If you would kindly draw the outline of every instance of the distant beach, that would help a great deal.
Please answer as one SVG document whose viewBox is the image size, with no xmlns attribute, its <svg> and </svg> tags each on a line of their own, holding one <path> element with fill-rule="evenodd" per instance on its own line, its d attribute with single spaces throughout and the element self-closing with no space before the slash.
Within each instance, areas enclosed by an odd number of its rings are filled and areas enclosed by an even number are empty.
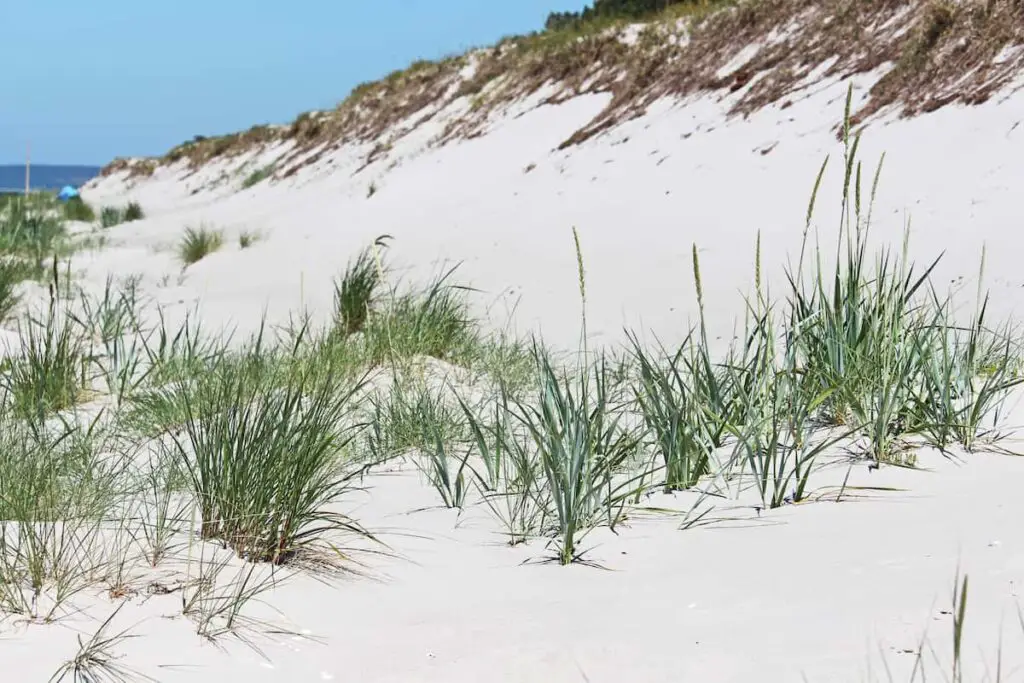
<svg viewBox="0 0 1024 683">
<path fill-rule="evenodd" d="M 80 186 L 96 176 L 100 170 L 100 166 L 64 165 L 32 165 L 30 179 L 31 188 L 35 190 L 56 190 L 66 185 Z M 0 192 L 20 192 L 24 190 L 25 182 L 25 165 L 0 165 Z"/>
</svg>

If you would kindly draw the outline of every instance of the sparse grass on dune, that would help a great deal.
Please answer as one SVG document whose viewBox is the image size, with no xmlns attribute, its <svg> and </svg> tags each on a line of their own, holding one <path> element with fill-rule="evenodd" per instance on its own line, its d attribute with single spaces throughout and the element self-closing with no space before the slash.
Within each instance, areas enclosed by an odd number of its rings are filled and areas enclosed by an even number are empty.
<svg viewBox="0 0 1024 683">
<path fill-rule="evenodd" d="M 31 195 L 26 198 L 18 197 L 10 201 L 4 211 L 0 212 L 0 254 L 9 260 L 22 264 L 25 269 L 25 277 L 39 277 L 45 274 L 47 262 L 53 255 L 66 249 L 67 232 L 54 197 L 46 195 Z"/>
<path fill-rule="evenodd" d="M 6 322 L 11 316 L 20 301 L 20 297 L 17 290 L 17 285 L 25 279 L 25 266 L 12 259 L 3 257 L 0 261 L 0 324 Z"/>
<path fill-rule="evenodd" d="M 207 226 L 202 226 L 198 228 L 187 228 L 178 245 L 178 257 L 185 268 L 192 265 L 220 249 L 223 245 L 223 233 Z"/>
<path fill-rule="evenodd" d="M 110 206 L 101 207 L 100 218 L 100 223 L 103 228 L 110 228 L 128 222 L 132 222 L 141 220 L 146 216 L 142 206 L 138 202 L 132 201 L 122 207 Z"/>
<path fill-rule="evenodd" d="M 92 426 L 80 427 L 67 424 L 51 429 L 23 421 L 4 411 L 0 416 L 0 587 L 0 612 L 20 615 L 32 621 L 49 621 L 70 610 L 70 601 L 85 588 L 96 583 L 105 541 L 103 534 L 104 522 L 121 499 L 128 480 L 123 462 L 118 458 L 100 457 L 99 442 Z"/>
<path fill-rule="evenodd" d="M 49 683 L 62 683 L 66 681 L 73 683 L 132 683 L 138 681 L 150 682 L 156 680 L 142 675 L 120 662 L 115 650 L 127 640 L 139 636 L 131 634 L 130 630 L 123 630 L 117 633 L 109 633 L 110 625 L 126 603 L 121 603 L 87 640 L 78 639 L 79 646 L 75 655 L 60 666 L 50 679 Z"/>
<path fill-rule="evenodd" d="M 49 414 L 70 408 L 82 399 L 86 386 L 85 337 L 80 325 L 59 301 L 60 281 L 56 259 L 53 260 L 49 305 L 41 317 L 29 315 L 23 319 L 20 331 L 24 346 L 23 352 L 12 360 L 2 384 L 7 391 L 15 412 L 23 418 L 42 421 Z"/>
<path fill-rule="evenodd" d="M 434 61 L 418 61 L 375 82 L 360 84 L 334 110 L 302 113 L 288 126 L 258 126 L 229 135 L 193 138 L 156 159 L 116 160 L 101 172 L 147 177 L 159 166 L 185 162 L 193 171 L 213 159 L 231 159 L 264 152 L 277 143 L 293 146 L 275 165 L 276 173 L 286 178 L 322 158 L 334 145 L 351 142 L 368 143 L 367 165 L 390 151 L 385 136 L 429 106 L 452 112 L 439 140 L 469 139 L 483 132 L 492 116 L 514 102 L 526 101 L 546 87 L 556 91 L 545 97 L 554 101 L 590 94 L 610 97 L 609 105 L 563 140 L 560 148 L 575 146 L 639 116 L 657 101 L 686 98 L 704 92 L 730 93 L 730 114 L 745 116 L 771 105 L 786 107 L 793 92 L 834 78 L 870 74 L 888 63 L 895 66 L 876 79 L 855 117 L 860 122 L 891 107 L 908 115 L 920 115 L 954 103 L 975 106 L 1012 84 L 1024 61 L 1018 48 L 1024 40 L 1021 6 L 1013 0 L 965 3 L 928 0 L 899 2 L 830 0 L 809 6 L 803 0 L 630 2 L 584 17 L 555 17 L 550 29 L 506 38 L 494 45 Z M 761 46 L 753 55 L 743 55 L 752 44 Z M 373 196 L 378 186 L 370 183 L 366 195 Z M 785 32 L 787 41 L 773 38 Z"/>
<path fill-rule="evenodd" d="M 276 169 L 275 165 L 271 164 L 252 171 L 243 181 L 240 188 L 244 190 L 251 188 L 267 179 L 272 177 Z"/>
<path fill-rule="evenodd" d="M 447 509 L 483 508 L 510 545 L 536 544 L 537 554 L 561 564 L 601 562 L 587 546 L 588 535 L 602 526 L 620 532 L 635 513 L 661 510 L 643 502 L 657 493 L 699 488 L 713 478 L 729 483 L 714 492 L 765 511 L 815 499 L 815 477 L 837 443 L 866 445 L 857 455 L 873 466 L 911 463 L 905 451 L 910 442 L 961 453 L 984 448 L 997 440 L 1001 408 L 1020 378 L 1021 348 L 1012 326 L 990 327 L 987 298 L 980 286 L 972 319 L 956 323 L 950 298 L 937 293 L 930 267 L 916 271 L 906 249 L 867 251 L 872 191 L 864 192 L 848 104 L 836 264 L 825 272 L 818 252 L 802 254 L 780 299 L 762 289 L 760 241 L 755 246 L 754 293 L 748 298 L 741 340 L 720 357 L 712 353 L 704 320 L 704 284 L 695 244 L 692 252 L 699 324 L 677 349 L 648 348 L 633 334 L 627 350 L 591 349 L 587 332 L 587 283 L 579 237 L 574 231 L 582 312 L 580 347 L 565 361 L 541 343 L 485 331 L 452 267 L 421 287 L 397 288 L 375 247 L 355 255 L 335 285 L 335 319 L 314 334 L 304 317 L 273 340 L 265 330 L 242 346 L 208 335 L 188 317 L 175 329 L 163 319 L 144 323 L 146 305 L 134 280 L 108 282 L 102 294 L 71 296 L 56 267 L 62 228 L 13 203 L 0 226 L 0 253 L 13 264 L 9 277 L 0 266 L 0 317 L 14 309 L 19 268 L 39 269 L 49 258 L 53 280 L 49 309 L 21 326 L 23 353 L 5 362 L 0 400 L 0 613 L 48 622 L 75 608 L 75 599 L 89 588 L 103 587 L 113 600 L 137 591 L 135 569 L 165 569 L 198 636 L 209 639 L 259 625 L 245 614 L 246 606 L 275 585 L 277 567 L 351 569 L 344 543 L 378 548 L 370 531 L 340 510 L 361 477 L 383 462 L 416 466 Z M 110 635 L 108 619 L 58 672 L 61 677 L 118 676 L 111 653 L 125 634 Z M 184 264 L 194 263 L 221 246 L 221 233 L 204 229 L 187 231 L 179 253 Z M 956 652 L 951 680 L 957 680 L 967 589 L 965 579 L 954 601 Z M 102 419 L 76 410 L 91 389 L 104 395 Z M 807 212 L 809 232 L 821 176 Z"/>
</svg>

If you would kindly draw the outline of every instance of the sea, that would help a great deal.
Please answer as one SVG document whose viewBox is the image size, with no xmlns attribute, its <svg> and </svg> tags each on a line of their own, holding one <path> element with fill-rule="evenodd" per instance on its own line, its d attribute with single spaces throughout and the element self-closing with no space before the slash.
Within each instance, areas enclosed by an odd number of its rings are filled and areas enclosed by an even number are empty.
<svg viewBox="0 0 1024 683">
<path fill-rule="evenodd" d="M 32 190 L 59 190 L 66 185 L 78 187 L 98 175 L 101 167 L 95 166 L 69 165 L 54 165 L 32 164 L 30 171 L 30 184 Z M 0 165 L 0 193 L 17 192 L 23 192 L 25 185 L 25 167 L 21 165 Z"/>
</svg>

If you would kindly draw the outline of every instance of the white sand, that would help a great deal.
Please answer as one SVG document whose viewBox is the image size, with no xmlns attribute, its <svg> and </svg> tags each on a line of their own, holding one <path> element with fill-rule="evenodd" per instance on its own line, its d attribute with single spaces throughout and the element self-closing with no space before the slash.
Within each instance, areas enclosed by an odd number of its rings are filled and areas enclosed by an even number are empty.
<svg viewBox="0 0 1024 683">
<path fill-rule="evenodd" d="M 903 681 L 925 628 L 946 661 L 952 623 L 948 611 L 957 565 L 971 576 L 966 657 L 972 668 L 965 680 L 980 681 L 983 661 L 993 668 L 1002 624 L 1005 661 L 1024 664 L 1024 635 L 1017 625 L 1017 587 L 1024 586 L 1023 459 L 977 454 L 961 464 L 922 452 L 923 471 L 854 469 L 850 485 L 904 488 L 901 492 L 861 491 L 855 501 L 794 506 L 759 516 L 743 501 L 723 501 L 714 518 L 739 518 L 698 529 L 678 530 L 680 519 L 651 515 L 636 519 L 618 535 L 594 532 L 592 558 L 612 570 L 519 564 L 542 553 L 540 546 L 507 549 L 484 510 L 472 510 L 457 524 L 451 511 L 409 511 L 436 504 L 436 495 L 414 472 L 369 478 L 369 491 L 350 504 L 353 515 L 385 540 L 400 557 L 370 559 L 368 578 L 348 578 L 331 587 L 299 575 L 266 598 L 289 629 L 323 639 L 316 642 L 275 635 L 258 640 L 269 662 L 227 638 L 224 652 L 201 639 L 180 615 L 179 596 L 132 600 L 117 620 L 142 636 L 124 644 L 125 662 L 165 681 L 552 681 L 840 681 L 885 680 L 882 657 Z M 500 326 L 517 300 L 516 326 L 567 347 L 576 343 L 580 314 L 570 227 L 579 227 L 586 261 L 592 333 L 603 343 L 622 341 L 624 326 L 644 329 L 670 343 L 682 337 L 696 312 L 689 249 L 699 244 L 712 329 L 727 337 L 752 280 L 756 233 L 761 231 L 766 272 L 777 282 L 787 256 L 796 256 L 812 182 L 826 153 L 834 158 L 820 195 L 818 225 L 831 236 L 838 204 L 842 152 L 832 130 L 841 117 L 845 82 L 810 87 L 789 109 L 769 108 L 744 119 L 725 120 L 729 101 L 715 96 L 658 106 L 648 115 L 565 153 L 550 151 L 605 104 L 605 97 L 587 97 L 497 121 L 485 137 L 432 150 L 423 146 L 443 123 L 432 123 L 395 142 L 392 152 L 353 177 L 367 148 L 344 148 L 296 176 L 239 192 L 240 181 L 274 152 L 243 170 L 214 165 L 187 181 L 173 168 L 127 187 L 117 176 L 88 187 L 85 198 L 97 204 L 139 199 L 151 217 L 107 231 L 111 244 L 74 264 L 98 288 L 108 274 L 142 274 L 144 288 L 180 314 L 198 302 L 205 323 L 254 330 L 263 312 L 278 323 L 303 305 L 323 316 L 331 304 L 331 279 L 354 253 L 382 232 L 394 235 L 391 262 L 422 278 L 443 261 L 461 261 L 460 278 L 484 290 L 478 302 Z M 1012 315 L 1024 286 L 1019 188 L 1024 180 L 1024 91 L 974 108 L 948 107 L 912 120 L 878 120 L 869 127 L 861 155 L 869 166 L 887 152 L 874 230 L 879 240 L 896 241 L 912 216 L 912 251 L 922 260 L 946 251 L 937 282 L 963 281 L 971 294 L 983 244 L 995 317 Z M 87 601 L 89 613 L 51 627 L 4 628 L 0 660 L 21 681 L 43 680 L 75 649 L 74 628 L 91 631 L 114 607 L 103 597 Z M 229 231 L 227 247 L 180 274 L 172 247 L 186 226 L 202 223 Z M 243 252 L 232 237 L 240 230 L 259 231 L 264 239 Z M 846 469 L 838 468 L 813 481 L 817 489 L 839 484 Z M 227 172 L 231 182 L 191 196 L 192 189 Z M 877 74 L 855 80 L 860 95 Z M 660 493 L 651 505 L 670 505 Z"/>
</svg>

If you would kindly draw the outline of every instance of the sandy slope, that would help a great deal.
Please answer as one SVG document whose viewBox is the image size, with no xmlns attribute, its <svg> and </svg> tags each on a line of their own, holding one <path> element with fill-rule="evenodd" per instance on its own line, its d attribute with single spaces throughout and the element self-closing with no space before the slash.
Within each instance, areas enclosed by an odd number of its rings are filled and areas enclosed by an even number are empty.
<svg viewBox="0 0 1024 683">
<path fill-rule="evenodd" d="M 399 557 L 371 559 L 367 577 L 346 579 L 331 587 L 299 575 L 267 598 L 293 631 L 323 638 L 322 643 L 275 635 L 258 640 L 269 662 L 228 638 L 225 653 L 200 639 L 176 613 L 178 596 L 133 600 L 118 618 L 144 636 L 124 644 L 127 661 L 166 681 L 732 681 L 867 681 L 869 667 L 884 680 L 880 657 L 905 681 L 923 629 L 933 633 L 941 657 L 948 657 L 951 591 L 958 564 L 971 575 L 968 657 L 975 668 L 966 680 L 980 680 L 983 660 L 993 667 L 1001 620 L 1005 620 L 1004 657 L 1021 665 L 1024 636 L 1016 626 L 1017 589 L 1024 581 L 1022 459 L 980 454 L 961 464 L 923 453 L 924 472 L 854 468 L 851 486 L 898 487 L 901 491 L 859 491 L 843 504 L 825 501 L 758 516 L 745 499 L 723 502 L 711 526 L 681 531 L 679 518 L 642 514 L 617 536 L 595 532 L 593 558 L 611 570 L 519 564 L 542 548 L 503 548 L 493 523 L 478 509 L 459 520 L 444 510 L 411 511 L 437 502 L 415 472 L 374 476 L 351 512 L 389 544 Z M 602 342 L 621 341 L 623 326 L 640 327 L 670 342 L 683 336 L 695 311 L 689 249 L 698 243 L 713 329 L 727 337 L 753 276 L 755 238 L 761 231 L 766 272 L 778 282 L 785 257 L 797 254 L 812 182 L 826 153 L 834 157 L 818 202 L 821 233 L 831 235 L 838 199 L 841 148 L 834 136 L 847 83 L 832 82 L 808 89 L 787 109 L 769 108 L 742 120 L 724 118 L 727 103 L 715 97 L 662 105 L 645 116 L 566 153 L 550 150 L 605 104 L 600 96 L 512 112 L 481 138 L 426 150 L 433 123 L 396 142 L 389 155 L 353 176 L 366 150 L 343 148 L 290 179 L 237 190 L 247 172 L 274 157 L 273 149 L 244 169 L 213 165 L 188 180 L 172 168 L 130 187 L 114 176 L 87 189 L 86 198 L 99 204 L 139 199 L 151 217 L 110 231 L 107 248 L 79 256 L 75 266 L 97 288 L 108 274 L 142 273 L 144 287 L 180 314 L 198 302 L 204 322 L 254 329 L 263 312 L 279 323 L 303 305 L 323 315 L 331 302 L 330 280 L 356 251 L 382 232 L 394 235 L 391 262 L 421 278 L 443 260 L 462 261 L 461 279 L 484 290 L 477 303 L 500 326 L 517 300 L 514 324 L 564 346 L 577 341 L 579 304 L 570 227 L 579 227 L 587 266 L 591 329 Z M 984 244 L 995 313 L 1009 316 L 1021 301 L 1020 214 L 1016 190 L 1024 179 L 1024 94 L 1018 92 L 971 109 L 949 107 L 912 120 L 878 120 L 869 127 L 861 157 L 870 162 L 887 152 L 877 211 L 876 237 L 897 241 L 911 216 L 912 250 L 925 259 L 946 251 L 938 282 L 963 283 L 970 295 Z M 74 649 L 73 629 L 93 630 L 97 622 L 82 617 L 50 627 L 5 632 L 0 660 L 27 681 L 42 680 Z M 258 230 L 265 238 L 244 252 L 230 239 L 225 249 L 182 273 L 172 247 L 186 226 L 204 223 L 229 231 Z M 826 492 L 846 474 L 841 465 L 814 482 Z M 113 606 L 103 597 L 88 601 L 90 616 L 104 618 Z M 191 195 L 226 172 L 229 182 Z M 672 505 L 659 493 L 650 504 Z"/>
<path fill-rule="evenodd" d="M 541 329 L 553 343 L 575 344 L 578 327 L 578 301 L 570 227 L 580 229 L 589 278 L 592 331 L 607 341 L 622 339 L 622 326 L 643 327 L 671 340 L 688 328 L 695 307 L 690 261 L 691 243 L 699 246 L 711 313 L 719 330 L 729 330 L 752 280 L 756 232 L 762 231 L 765 270 L 779 276 L 784 260 L 797 254 L 814 177 L 826 155 L 833 157 L 819 200 L 818 224 L 824 239 L 833 237 L 843 153 L 832 129 L 841 119 L 846 83 L 814 87 L 787 109 L 769 108 L 744 119 L 723 119 L 727 104 L 716 96 L 685 103 L 664 103 L 658 110 L 578 149 L 552 153 L 551 149 L 604 105 L 599 95 L 496 122 L 488 136 L 436 149 L 422 150 L 428 130 L 398 141 L 390 155 L 353 176 L 364 150 L 343 149 L 295 178 L 238 192 L 247 169 L 230 176 L 233 185 L 191 196 L 171 168 L 127 191 L 116 179 L 105 181 L 85 194 L 97 203 L 134 196 L 153 212 L 153 219 L 109 233 L 120 249 L 107 249 L 83 265 L 93 271 L 143 271 L 151 283 L 169 274 L 171 283 L 161 295 L 166 302 L 203 296 L 207 316 L 251 326 L 265 303 L 271 317 L 279 320 L 298 305 L 304 290 L 306 306 L 322 308 L 329 303 L 330 282 L 354 251 L 384 232 L 394 236 L 393 261 L 424 271 L 440 260 L 462 261 L 461 278 L 484 291 L 480 304 L 519 301 L 517 320 L 524 329 Z M 947 280 L 975 277 L 983 244 L 988 246 L 987 282 L 1002 315 L 1013 310 L 1015 290 L 1024 285 L 1017 268 L 1014 188 L 1024 172 L 1024 160 L 1013 151 L 1022 144 L 1021 93 L 977 108 L 949 107 L 916 119 L 874 122 L 864 140 L 865 190 L 882 151 L 886 156 L 876 212 L 876 235 L 896 242 L 910 220 L 912 249 L 925 260 L 947 251 L 941 272 Z M 232 247 L 189 270 L 180 289 L 175 288 L 179 268 L 171 251 L 149 252 L 173 244 L 185 227 L 203 222 L 229 230 L 261 230 L 268 239 L 244 254 Z M 214 179 L 225 170 L 214 166 L 201 172 Z M 495 322 L 504 322 L 504 305 L 494 309 Z M 371 182 L 380 188 L 372 198 L 365 196 Z"/>
</svg>

